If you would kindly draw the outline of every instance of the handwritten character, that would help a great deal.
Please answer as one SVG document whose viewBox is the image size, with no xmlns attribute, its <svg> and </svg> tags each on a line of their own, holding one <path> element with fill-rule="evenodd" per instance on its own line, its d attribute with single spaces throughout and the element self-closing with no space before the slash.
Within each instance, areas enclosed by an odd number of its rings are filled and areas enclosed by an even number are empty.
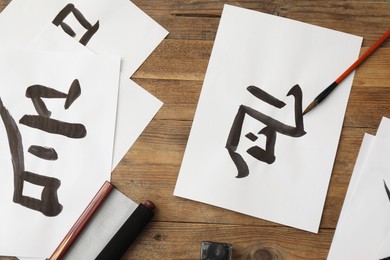
<svg viewBox="0 0 390 260">
<path fill-rule="evenodd" d="M 72 28 L 66 23 L 64 21 L 66 17 L 72 13 L 79 23 L 87 30 L 83 36 L 81 37 L 79 42 L 85 46 L 86 46 L 89 41 L 96 32 L 98 31 L 99 27 L 99 21 L 98 21 L 93 25 L 91 25 L 83 15 L 73 4 L 69 3 L 59 12 L 52 22 L 54 25 L 59 26 L 70 36 L 75 38 L 76 34 Z"/>
<path fill-rule="evenodd" d="M 63 207 L 59 202 L 57 192 L 62 183 L 59 179 L 42 175 L 25 170 L 23 143 L 22 137 L 17 124 L 8 110 L 3 104 L 0 97 L 0 115 L 6 130 L 12 162 L 14 177 L 14 187 L 13 202 L 17 203 L 25 207 L 38 211 L 47 216 L 56 216 L 61 213 Z M 26 97 L 31 99 L 38 114 L 39 115 L 26 115 L 21 118 L 19 122 L 21 124 L 44 131 L 49 133 L 58 134 L 72 138 L 82 138 L 86 136 L 86 128 L 81 124 L 75 124 L 52 119 L 50 112 L 41 98 L 60 98 L 65 99 L 64 109 L 68 109 L 81 94 L 81 88 L 78 80 L 76 78 L 72 83 L 67 94 L 58 91 L 41 85 L 33 85 L 27 88 L 26 93 Z M 41 159 L 48 160 L 58 160 L 58 155 L 54 148 L 37 145 L 31 145 L 28 150 L 29 153 Z M 43 187 L 40 198 L 36 198 L 24 195 L 23 190 L 25 181 L 34 185 Z"/>
<path fill-rule="evenodd" d="M 306 134 L 304 130 L 302 107 L 302 91 L 299 85 L 295 85 L 290 90 L 287 95 L 288 96 L 292 95 L 295 100 L 295 126 L 287 125 L 248 106 L 242 105 L 239 108 L 232 125 L 225 148 L 226 148 L 238 171 L 237 178 L 242 178 L 249 175 L 249 169 L 247 164 L 241 155 L 236 151 L 239 144 L 243 125 L 246 114 L 247 115 L 266 125 L 265 127 L 259 130 L 258 135 L 264 135 L 266 138 L 266 142 L 265 149 L 258 146 L 252 146 L 246 152 L 256 159 L 272 165 L 276 158 L 274 149 L 276 141 L 277 133 L 293 137 L 300 137 Z M 278 99 L 267 93 L 261 89 L 255 86 L 249 86 L 247 89 L 253 96 L 279 109 L 285 106 L 286 104 Z M 247 133 L 245 136 L 253 142 L 257 140 L 258 137 L 252 133 Z"/>
</svg>

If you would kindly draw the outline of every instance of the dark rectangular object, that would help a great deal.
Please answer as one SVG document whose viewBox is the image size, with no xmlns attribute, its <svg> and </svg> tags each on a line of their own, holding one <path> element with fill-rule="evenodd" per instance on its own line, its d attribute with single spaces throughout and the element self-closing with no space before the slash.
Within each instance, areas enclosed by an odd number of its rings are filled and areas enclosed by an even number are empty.
<svg viewBox="0 0 390 260">
<path fill-rule="evenodd" d="M 109 182 L 105 182 L 93 199 L 49 259 L 119 259 L 151 219 L 154 215 L 154 204 L 148 201 L 143 204 L 138 204 L 127 197 L 118 190 Z"/>
</svg>

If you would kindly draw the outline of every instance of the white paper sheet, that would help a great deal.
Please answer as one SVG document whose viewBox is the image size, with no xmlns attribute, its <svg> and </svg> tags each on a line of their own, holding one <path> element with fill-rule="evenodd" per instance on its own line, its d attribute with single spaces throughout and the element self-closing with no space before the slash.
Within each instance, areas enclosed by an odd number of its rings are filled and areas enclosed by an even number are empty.
<svg viewBox="0 0 390 260">
<path fill-rule="evenodd" d="M 387 257 L 390 257 L 390 229 L 387 234 L 383 239 L 380 246 L 379 245 L 378 250 L 375 256 L 379 259 L 383 259 Z M 381 121 L 380 126 L 378 129 L 376 136 L 388 139 L 390 139 L 390 119 L 388 118 L 383 117 Z M 387 182 L 388 187 L 390 186 L 390 182 Z"/>
<path fill-rule="evenodd" d="M 360 176 L 366 160 L 370 152 L 373 141 L 375 137 L 366 133 L 364 136 L 354 168 L 349 184 L 348 191 L 344 200 L 342 211 L 348 208 L 349 201 L 353 196 L 354 191 L 358 185 Z M 376 136 L 381 138 L 390 139 L 390 120 L 384 117 L 383 117 L 379 126 L 377 130 Z M 344 214 L 341 211 L 339 221 L 341 223 L 341 219 Z"/>
<path fill-rule="evenodd" d="M 367 134 L 365 134 L 359 152 L 355 165 L 349 184 L 348 190 L 344 200 L 343 206 L 340 215 L 338 222 L 338 226 L 340 222 L 341 223 L 342 223 L 344 215 L 344 211 L 348 209 L 350 201 L 352 198 L 356 188 L 357 187 L 360 180 L 361 174 L 367 158 L 370 152 L 373 143 L 375 138 L 374 136 Z"/>
<path fill-rule="evenodd" d="M 384 157 L 390 148 L 390 122 L 388 118 L 383 118 L 377 131 L 376 136 L 365 134 L 354 169 L 340 216 L 337 225 L 328 257 L 328 259 L 381 259 L 390 256 L 389 246 L 390 238 L 390 225 L 387 223 L 389 218 L 390 203 L 389 199 L 385 200 L 381 197 L 387 198 L 383 182 L 390 183 L 389 173 L 386 169 L 390 167 Z"/>
<path fill-rule="evenodd" d="M 93 197 L 104 181 L 110 179 L 112 151 L 114 137 L 120 66 L 119 58 L 92 55 L 68 54 L 64 55 L 44 52 L 9 52 L 0 54 L 0 96 L 5 107 L 9 112 L 20 132 L 23 147 L 18 154 L 24 157 L 11 156 L 9 141 L 13 139 L 8 136 L 5 128 L 4 109 L 0 126 L 1 145 L 0 150 L 1 179 L 0 186 L 0 210 L 2 214 L 0 241 L 0 255 L 15 255 L 33 257 L 47 257 L 51 254 Z M 43 102 L 51 113 L 50 119 L 70 123 L 81 124 L 87 130 L 85 136 L 69 137 L 64 134 L 48 133 L 48 129 L 40 130 L 19 120 L 25 115 L 38 115 L 38 108 L 33 105 L 32 98 L 26 97 L 26 91 L 29 86 L 38 84 L 61 92 L 69 96 L 68 91 L 75 78 L 79 82 L 81 93 L 68 109 L 64 109 L 65 98 L 42 98 Z M 14 178 L 14 172 L 28 171 L 40 175 L 55 178 L 61 182 L 57 193 L 43 195 L 43 186 L 36 185 L 25 179 L 22 193 L 18 193 L 17 197 L 26 196 L 38 199 L 45 197 L 54 198 L 58 194 L 58 204 L 54 199 L 52 205 L 62 204 L 62 210 L 50 210 L 43 215 L 44 209 L 32 209 L 14 201 L 14 181 L 21 178 Z M 28 151 L 32 145 L 54 148 L 58 156 L 56 160 L 43 159 Z M 37 181 L 38 177 L 27 174 L 27 176 Z M 66 126 L 52 129 L 65 129 Z M 78 130 L 74 133 L 81 133 L 84 131 Z M 16 142 L 10 146 L 17 147 Z M 41 93 L 49 93 L 47 89 Z"/>
<path fill-rule="evenodd" d="M 389 257 L 390 257 L 390 247 L 389 249 L 390 241 L 390 231 L 389 229 L 387 235 L 385 235 L 381 242 L 375 255 L 376 259 L 385 259 Z"/>
<path fill-rule="evenodd" d="M 116 83 L 106 84 L 106 87 L 113 87 L 117 92 L 119 83 L 118 111 L 115 132 L 114 153 L 108 148 L 102 149 L 108 153 L 106 159 L 112 159 L 111 170 L 116 166 L 162 105 L 160 101 L 139 86 L 129 78 L 164 38 L 169 33 L 155 22 L 132 3 L 126 0 L 82 1 L 72 1 L 73 6 L 68 6 L 69 2 L 60 0 L 33 0 L 29 1 L 13 0 L 0 15 L 0 45 L 3 50 L 13 49 L 22 50 L 26 48 L 60 52 L 81 53 L 92 51 L 98 54 L 108 54 L 122 57 L 121 72 L 117 74 Z M 60 233 L 54 235 L 50 233 L 45 235 L 55 237 L 48 243 L 42 241 L 48 240 L 36 239 L 36 244 L 41 244 L 31 255 L 28 246 L 26 250 L 12 251 L 16 247 L 9 247 L 4 251 L 0 250 L 0 254 L 9 254 L 3 252 L 15 252 L 11 255 L 47 257 L 53 249 L 53 245 L 59 242 L 56 238 L 64 235 L 63 230 L 70 229 L 62 219 Z M 67 24 L 76 34 L 74 38 L 70 37 L 61 26 L 54 25 L 53 20 L 66 6 L 70 7 L 69 15 L 63 17 L 62 22 Z M 99 28 L 86 43 L 80 44 L 81 38 L 90 28 L 81 27 L 82 19 L 93 26 L 99 21 Z M 74 199 L 73 211 L 67 214 L 73 216 L 81 214 L 79 209 L 86 206 L 84 199 L 80 200 Z M 91 191 L 95 194 L 103 181 L 98 177 L 92 180 L 87 178 Z M 74 191 L 67 188 L 62 196 L 75 195 Z M 111 172 L 102 166 L 101 171 L 106 170 L 105 180 L 109 178 Z M 86 180 L 82 179 L 79 185 L 84 184 Z M 94 72 L 104 74 L 105 70 Z M 110 119 L 115 121 L 115 113 Z M 106 143 L 103 138 L 102 145 Z M 97 156 L 94 160 L 100 160 Z M 82 15 L 81 19 L 77 12 Z M 100 74 L 97 78 L 104 76 Z M 75 219 L 68 223 L 73 223 Z"/>
<path fill-rule="evenodd" d="M 74 6 L 84 17 L 86 21 L 93 25 L 99 22 L 99 28 L 90 39 L 85 46 L 91 50 L 99 54 L 108 54 L 122 57 L 122 70 L 127 77 L 130 77 L 139 67 L 163 39 L 167 36 L 168 32 L 148 16 L 131 2 L 127 0 L 75 0 L 71 2 Z M 4 9 L 0 16 L 0 25 L 1 45 L 3 49 L 14 48 L 22 48 L 27 44 L 44 28 L 51 23 L 60 11 L 69 4 L 69 1 L 61 0 L 12 0 L 8 6 Z M 74 39 L 78 41 L 87 31 L 76 19 L 72 13 L 62 20 L 71 27 L 75 33 Z M 61 27 L 57 28 L 66 34 Z"/>
<path fill-rule="evenodd" d="M 125 76 L 123 70 L 120 74 L 118 102 L 118 109 L 115 132 L 115 136 L 113 158 L 112 169 L 114 169 L 152 119 L 157 112 L 162 107 L 162 102 L 149 93 L 129 78 Z M 42 30 L 33 40 L 29 48 L 35 50 L 49 50 L 55 52 L 82 53 L 93 53 L 60 31 L 54 25 L 50 24 Z"/>
<path fill-rule="evenodd" d="M 385 138 L 390 139 L 390 119 L 385 117 L 383 117 L 381 121 L 377 131 L 376 136 L 383 138 Z"/>
<path fill-rule="evenodd" d="M 375 137 L 369 154 L 361 171 L 359 180 L 357 186 L 353 191 L 353 197 L 349 200 L 348 207 L 343 212 L 342 222 L 338 224 L 329 254 L 327 259 L 378 259 L 377 253 L 380 246 L 390 231 L 390 202 L 384 187 L 384 181 L 390 184 L 390 165 L 388 161 L 388 155 L 390 152 L 390 140 L 382 138 Z"/>
<path fill-rule="evenodd" d="M 249 176 L 236 179 L 237 169 L 225 147 L 235 117 L 240 106 L 245 105 L 266 115 L 265 119 L 267 123 L 273 118 L 287 125 L 295 126 L 294 117 L 294 98 L 286 95 L 295 84 L 299 84 L 303 93 L 303 106 L 307 105 L 327 86 L 358 58 L 362 38 L 331 30 L 291 20 L 231 6 L 225 4 L 194 121 L 175 189 L 174 195 L 206 203 L 312 232 L 318 232 L 319 225 L 341 130 L 345 110 L 352 82 L 352 75 L 339 85 L 330 98 L 304 117 L 304 129 L 307 133 L 298 138 L 276 132 L 275 161 L 270 164 L 258 160 L 246 153 L 246 149 L 254 146 L 265 147 L 265 135 L 259 134 L 257 142 L 252 142 L 244 136 L 250 131 L 256 136 L 266 125 L 246 114 L 237 151 L 243 158 L 249 167 Z M 287 105 L 280 109 L 257 98 L 247 90 L 247 86 L 256 86 Z"/>
<path fill-rule="evenodd" d="M 143 89 L 129 78 L 139 67 L 166 36 L 169 33 L 128 0 L 110 0 L 96 1 L 77 0 L 72 2 L 77 9 L 83 14 L 85 19 L 93 25 L 99 20 L 99 29 L 91 38 L 85 46 L 85 50 L 90 50 L 98 54 L 106 54 L 118 56 L 122 58 L 119 102 L 113 162 L 114 169 L 150 121 L 162 106 L 162 102 Z M 19 0 L 13 0 L 0 15 L 0 45 L 2 49 L 24 49 L 36 40 L 40 43 L 36 45 L 41 49 L 48 48 L 52 50 L 69 51 L 79 50 L 84 46 L 78 43 L 80 38 L 86 31 L 74 17 L 71 13 L 64 21 L 77 33 L 73 39 L 59 27 L 55 26 L 52 22 L 55 17 L 69 2 L 61 0 L 33 0 L 29 1 Z M 79 45 L 79 49 L 65 39 L 67 36 Z"/>
</svg>

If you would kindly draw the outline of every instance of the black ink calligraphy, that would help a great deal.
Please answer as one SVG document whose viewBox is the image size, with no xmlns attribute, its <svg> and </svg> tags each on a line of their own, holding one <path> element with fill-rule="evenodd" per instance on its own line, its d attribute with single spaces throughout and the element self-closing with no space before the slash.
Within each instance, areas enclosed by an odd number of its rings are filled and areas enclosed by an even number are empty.
<svg viewBox="0 0 390 260">
<path fill-rule="evenodd" d="M 47 216 L 56 216 L 61 213 L 63 207 L 59 202 L 57 192 L 62 183 L 59 179 L 42 175 L 27 171 L 25 169 L 23 146 L 22 137 L 19 129 L 11 114 L 0 99 L 0 114 L 6 130 L 12 162 L 14 175 L 14 189 L 13 202 L 17 203 L 23 206 L 40 212 Z M 52 113 L 46 106 L 42 98 L 48 98 L 65 99 L 64 108 L 68 109 L 81 94 L 81 89 L 77 78 L 71 85 L 67 94 L 45 86 L 39 85 L 33 85 L 27 88 L 26 93 L 26 97 L 31 99 L 38 115 L 26 115 L 21 118 L 19 123 L 23 125 L 41 130 L 50 133 L 63 135 L 72 138 L 82 138 L 86 136 L 86 128 L 81 124 L 77 124 L 59 121 L 51 118 Z M 38 145 L 31 145 L 28 150 L 29 153 L 41 159 L 54 161 L 58 159 L 58 155 L 55 149 L 51 147 L 45 147 Z M 24 182 L 43 187 L 40 200 L 23 194 Z"/>
<path fill-rule="evenodd" d="M 66 17 L 72 13 L 78 22 L 87 30 L 83 36 L 81 37 L 79 42 L 85 46 L 96 32 L 98 31 L 99 27 L 99 21 L 98 21 L 93 25 L 91 25 L 83 15 L 74 5 L 69 3 L 59 12 L 52 22 L 54 25 L 59 26 L 69 35 L 72 37 L 76 37 L 76 34 L 72 28 L 66 23 L 64 21 Z"/>
<path fill-rule="evenodd" d="M 64 122 L 57 120 L 41 116 L 31 115 L 24 115 L 19 121 L 19 123 L 26 125 L 30 127 L 39 129 L 46 132 L 60 134 L 72 138 L 82 138 L 86 136 L 86 131 L 84 125 L 80 124 L 70 123 Z"/>
<path fill-rule="evenodd" d="M 39 145 L 31 145 L 28 150 L 28 152 L 40 158 L 47 160 L 56 160 L 58 159 L 58 155 L 55 149 L 54 148 L 38 146 Z"/>
<path fill-rule="evenodd" d="M 68 109 L 73 102 L 80 96 L 81 92 L 80 84 L 76 78 L 72 83 L 67 94 L 58 91 L 44 86 L 38 85 L 33 85 L 29 87 L 26 92 L 26 97 L 31 99 L 38 114 L 39 115 L 25 115 L 20 119 L 19 123 L 26 125 L 30 127 L 42 130 L 46 132 L 63 135 L 72 138 L 82 138 L 86 136 L 86 131 L 85 127 L 81 124 L 64 122 L 50 118 L 51 113 L 46 107 L 41 98 L 65 98 L 65 109 Z"/>
<path fill-rule="evenodd" d="M 387 196 L 390 202 L 390 191 L 387 185 L 386 186 L 386 182 L 384 180 L 384 185 L 386 192 Z"/>
<path fill-rule="evenodd" d="M 300 137 L 306 134 L 304 130 L 302 107 L 302 91 L 299 85 L 294 85 L 287 94 L 287 96 L 293 96 L 295 100 L 295 105 L 294 109 L 295 113 L 295 126 L 287 125 L 268 116 L 250 107 L 243 105 L 240 106 L 233 122 L 227 141 L 225 148 L 227 149 L 231 158 L 235 164 L 238 171 L 237 178 L 242 178 L 249 175 L 249 169 L 247 164 L 241 155 L 237 151 L 240 139 L 245 116 L 248 115 L 262 123 L 266 126 L 257 133 L 259 135 L 264 135 L 266 139 L 265 149 L 258 146 L 250 147 L 246 152 L 256 159 L 272 165 L 276 158 L 274 149 L 276 141 L 277 133 L 278 133 L 292 137 Z M 286 104 L 259 88 L 254 86 L 249 86 L 247 89 L 253 96 L 279 109 L 284 107 Z M 259 138 L 253 133 L 247 133 L 245 136 L 253 142 Z"/>
<path fill-rule="evenodd" d="M 8 110 L 4 106 L 0 98 L 0 113 L 7 133 L 12 160 L 14 176 L 14 191 L 13 200 L 14 202 L 31 209 L 42 212 L 45 216 L 57 216 L 62 210 L 62 205 L 58 202 L 57 190 L 60 186 L 60 181 L 55 178 L 39 175 L 31 172 L 25 171 L 22 138 L 19 130 L 14 120 Z M 38 199 L 23 195 L 23 189 L 25 180 L 35 185 L 43 186 L 43 190 L 41 195 L 41 199 Z"/>
</svg>

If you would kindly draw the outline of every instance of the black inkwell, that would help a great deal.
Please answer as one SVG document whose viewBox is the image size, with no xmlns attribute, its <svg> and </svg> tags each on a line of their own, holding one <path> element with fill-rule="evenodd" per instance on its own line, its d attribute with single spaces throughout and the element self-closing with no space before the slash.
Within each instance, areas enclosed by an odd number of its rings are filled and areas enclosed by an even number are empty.
<svg viewBox="0 0 390 260">
<path fill-rule="evenodd" d="M 201 255 L 200 259 L 203 260 L 231 260 L 232 254 L 232 245 L 224 243 L 206 241 L 202 241 L 201 246 Z"/>
</svg>

